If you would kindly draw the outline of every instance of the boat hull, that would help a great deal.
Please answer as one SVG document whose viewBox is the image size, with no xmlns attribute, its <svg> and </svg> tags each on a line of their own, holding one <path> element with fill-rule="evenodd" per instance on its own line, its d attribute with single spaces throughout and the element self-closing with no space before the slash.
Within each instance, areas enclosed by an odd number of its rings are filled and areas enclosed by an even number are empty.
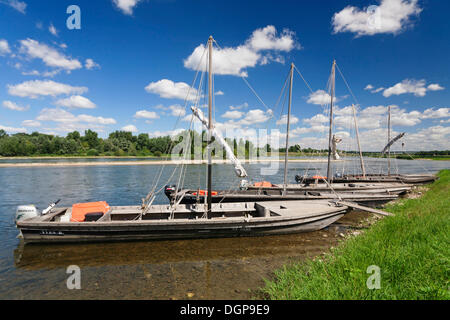
<svg viewBox="0 0 450 320">
<path fill-rule="evenodd" d="M 341 218 L 349 210 L 347 206 L 331 207 L 314 214 L 307 214 L 252 217 L 215 218 L 209 219 L 167 219 L 132 221 L 121 220 L 117 221 L 75 222 L 64 223 L 51 221 L 37 222 L 32 219 L 16 223 L 26 243 L 84 242 L 126 241 L 141 240 L 164 240 L 183 239 L 260 236 L 308 232 L 322 229 Z"/>
</svg>

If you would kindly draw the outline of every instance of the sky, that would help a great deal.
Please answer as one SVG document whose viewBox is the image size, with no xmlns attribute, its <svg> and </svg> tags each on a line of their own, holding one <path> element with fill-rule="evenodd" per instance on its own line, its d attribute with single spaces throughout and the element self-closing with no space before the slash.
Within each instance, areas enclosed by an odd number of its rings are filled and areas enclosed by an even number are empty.
<svg viewBox="0 0 450 320">
<path fill-rule="evenodd" d="M 215 40 L 213 55 L 214 89 L 214 124 L 224 135 L 255 139 L 263 136 L 264 130 L 279 130 L 282 138 L 286 128 L 287 104 L 283 88 L 291 63 L 295 63 L 290 128 L 290 144 L 298 144 L 302 147 L 324 148 L 328 143 L 329 80 L 333 59 L 337 63 L 335 83 L 334 120 L 333 132 L 343 140 L 341 148 L 356 150 L 355 129 L 351 105 L 356 104 L 359 133 L 363 151 L 380 151 L 387 142 L 387 109 L 391 107 L 392 136 L 406 131 L 405 137 L 393 147 L 398 150 L 450 150 L 450 50 L 448 14 L 450 2 L 437 0 L 257 1 L 98 0 L 94 1 L 74 0 L 0 0 L 0 128 L 10 133 L 37 131 L 62 136 L 72 131 L 96 130 L 103 137 L 116 130 L 130 131 L 136 134 L 147 133 L 151 136 L 170 134 L 190 127 L 192 117 L 189 106 L 196 105 L 206 113 L 205 46 L 211 34 Z"/>
</svg>

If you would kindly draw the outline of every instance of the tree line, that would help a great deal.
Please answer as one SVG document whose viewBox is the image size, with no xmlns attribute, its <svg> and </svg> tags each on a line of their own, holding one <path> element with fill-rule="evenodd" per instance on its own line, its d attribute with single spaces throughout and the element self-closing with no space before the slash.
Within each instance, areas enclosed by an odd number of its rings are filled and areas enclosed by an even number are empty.
<svg viewBox="0 0 450 320">
<path fill-rule="evenodd" d="M 199 133 L 193 130 L 180 133 L 174 139 L 169 136 L 151 137 L 145 133 L 134 135 L 130 132 L 122 131 L 117 131 L 110 133 L 107 139 L 99 137 L 97 132 L 90 130 L 85 130 L 84 135 L 77 131 L 70 132 L 64 137 L 36 132 L 30 134 L 24 133 L 19 133 L 8 135 L 5 131 L 0 129 L 0 156 L 6 157 L 25 156 L 153 156 L 160 157 L 171 153 L 174 147 L 185 138 L 189 133 L 191 141 L 200 141 L 200 144 L 190 143 L 191 155 L 200 152 L 204 153 L 207 145 L 206 131 Z M 261 150 L 271 153 L 271 148 L 268 144 L 262 148 L 258 149 L 250 141 L 241 139 L 226 139 L 231 148 L 236 155 L 244 155 L 248 158 L 252 154 L 261 155 Z M 212 151 L 214 156 L 216 151 Z"/>
</svg>

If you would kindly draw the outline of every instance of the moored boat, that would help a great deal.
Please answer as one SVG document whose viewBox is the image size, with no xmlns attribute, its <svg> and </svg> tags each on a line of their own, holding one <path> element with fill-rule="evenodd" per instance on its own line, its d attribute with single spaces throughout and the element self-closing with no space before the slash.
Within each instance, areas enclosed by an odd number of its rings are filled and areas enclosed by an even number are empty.
<svg viewBox="0 0 450 320">
<path fill-rule="evenodd" d="M 248 202 L 217 204 L 213 204 L 210 215 L 205 217 L 206 204 L 185 205 L 181 204 L 176 206 L 164 205 L 151 205 L 144 216 L 142 206 L 113 206 L 97 220 L 86 219 L 89 212 L 85 212 L 85 220 L 74 222 L 72 218 L 72 208 L 53 208 L 48 214 L 25 218 L 16 223 L 26 243 L 35 242 L 78 242 L 181 239 L 247 236 L 257 236 L 315 231 L 323 228 L 338 220 L 349 210 L 347 206 L 328 201 L 272 201 L 270 202 Z"/>
</svg>

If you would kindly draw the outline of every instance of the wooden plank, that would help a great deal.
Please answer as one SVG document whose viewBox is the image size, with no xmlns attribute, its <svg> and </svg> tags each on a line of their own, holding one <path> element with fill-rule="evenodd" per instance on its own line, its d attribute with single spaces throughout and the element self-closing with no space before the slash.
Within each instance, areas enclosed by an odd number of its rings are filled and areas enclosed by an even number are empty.
<svg viewBox="0 0 450 320">
<path fill-rule="evenodd" d="M 384 216 L 390 216 L 394 215 L 388 212 L 376 209 L 363 206 L 351 202 L 343 201 L 339 201 L 338 203 L 352 208 L 354 209 L 358 209 L 364 211 L 373 213 L 378 214 Z"/>
</svg>

